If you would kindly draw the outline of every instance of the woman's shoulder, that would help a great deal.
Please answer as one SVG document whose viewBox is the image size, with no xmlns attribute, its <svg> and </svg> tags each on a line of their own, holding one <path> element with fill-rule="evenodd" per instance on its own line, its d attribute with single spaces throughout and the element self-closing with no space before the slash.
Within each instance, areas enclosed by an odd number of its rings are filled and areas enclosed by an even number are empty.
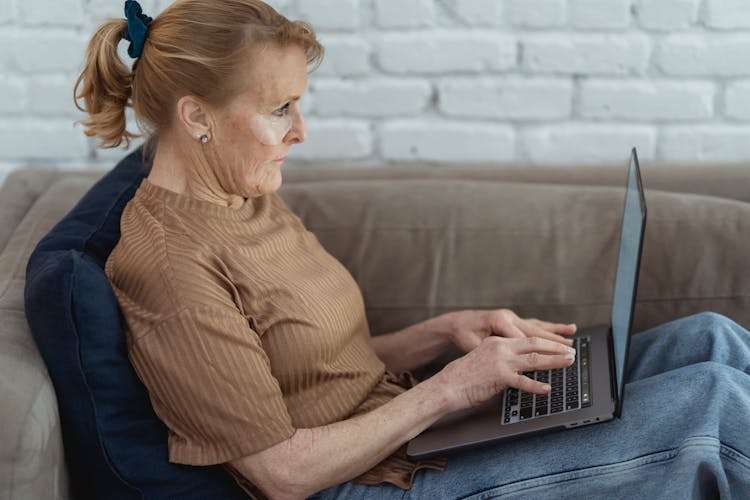
<svg viewBox="0 0 750 500">
<path fill-rule="evenodd" d="M 226 280 L 220 264 L 185 249 L 171 251 L 164 243 L 157 243 L 152 246 L 145 246 L 140 251 L 126 240 L 115 248 L 106 263 L 106 273 L 123 315 L 127 322 L 134 337 L 139 337 L 157 325 L 187 311 L 204 310 L 242 311 L 236 301 L 232 283 Z"/>
<path fill-rule="evenodd" d="M 136 195 L 126 206 L 121 217 L 121 231 L 120 238 L 106 262 L 105 271 L 108 278 L 113 285 L 124 292 L 135 291 L 149 295 L 142 300 L 154 300 L 161 294 L 184 294 L 181 290 L 186 275 L 208 284 L 214 268 L 220 265 L 216 259 L 208 241 L 192 234 L 185 228 L 180 219 L 170 212 L 167 207 L 161 207 L 146 202 Z"/>
</svg>

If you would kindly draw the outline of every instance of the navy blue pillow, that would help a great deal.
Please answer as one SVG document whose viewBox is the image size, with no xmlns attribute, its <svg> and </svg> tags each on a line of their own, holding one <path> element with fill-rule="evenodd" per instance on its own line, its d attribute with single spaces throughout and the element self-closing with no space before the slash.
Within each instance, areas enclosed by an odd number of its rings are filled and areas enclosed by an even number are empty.
<svg viewBox="0 0 750 500">
<path fill-rule="evenodd" d="M 61 421 L 66 458 L 74 497 L 80 498 L 248 498 L 222 466 L 196 467 L 168 463 L 167 429 L 154 413 L 145 388 L 130 365 L 117 302 L 102 267 L 120 237 L 120 216 L 149 170 L 139 149 L 125 158 L 95 185 L 79 202 L 39 243 L 30 258 L 26 271 L 25 311 L 34 338 L 47 367 L 56 391 Z"/>
</svg>

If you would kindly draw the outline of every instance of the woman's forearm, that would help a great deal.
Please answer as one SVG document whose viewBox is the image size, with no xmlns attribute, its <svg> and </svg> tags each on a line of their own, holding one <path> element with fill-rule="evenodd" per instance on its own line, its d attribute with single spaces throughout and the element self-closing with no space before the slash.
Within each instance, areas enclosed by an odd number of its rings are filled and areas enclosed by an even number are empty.
<svg viewBox="0 0 750 500">
<path fill-rule="evenodd" d="M 371 344 L 377 355 L 385 364 L 388 370 L 394 373 L 399 373 L 417 368 L 430 362 L 446 351 L 451 344 L 450 338 L 451 324 L 451 313 L 446 313 L 392 333 L 374 336 L 371 339 Z"/>
<path fill-rule="evenodd" d="M 488 336 L 478 346 L 463 356 L 449 363 L 437 374 L 372 411 L 354 418 L 311 429 L 300 429 L 289 439 L 264 451 L 231 462 L 231 465 L 272 498 L 302 498 L 322 489 L 351 480 L 370 469 L 447 413 L 483 403 L 509 386 L 537 394 L 549 395 L 550 385 L 526 377 L 522 373 L 567 367 L 574 363 L 575 350 L 559 342 L 538 337 L 505 338 L 496 336 Z"/>
<path fill-rule="evenodd" d="M 353 479 L 372 468 L 449 411 L 449 399 L 446 391 L 437 379 L 433 377 L 395 398 L 376 410 L 351 419 L 312 429 L 299 429 L 290 439 L 264 451 L 232 462 L 236 469 L 272 498 L 303 498 L 323 489 Z"/>
</svg>

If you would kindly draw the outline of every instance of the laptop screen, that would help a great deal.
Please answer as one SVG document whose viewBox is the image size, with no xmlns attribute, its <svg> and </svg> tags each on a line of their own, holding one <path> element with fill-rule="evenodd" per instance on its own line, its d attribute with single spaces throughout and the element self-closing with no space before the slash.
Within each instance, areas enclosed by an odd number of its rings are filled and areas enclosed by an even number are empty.
<svg viewBox="0 0 750 500">
<path fill-rule="evenodd" d="M 617 404 L 619 414 L 624 388 L 624 374 L 626 366 L 629 341 L 638 277 L 643 236 L 646 218 L 646 208 L 637 156 L 634 148 L 631 154 L 623 216 L 620 246 L 616 274 L 611 323 L 612 329 L 618 399 Z"/>
</svg>

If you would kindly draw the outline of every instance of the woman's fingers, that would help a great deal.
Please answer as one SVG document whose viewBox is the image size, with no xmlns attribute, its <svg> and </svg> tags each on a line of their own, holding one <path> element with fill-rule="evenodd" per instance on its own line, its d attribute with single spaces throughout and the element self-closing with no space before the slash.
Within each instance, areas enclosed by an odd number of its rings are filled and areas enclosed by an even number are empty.
<svg viewBox="0 0 750 500">
<path fill-rule="evenodd" d="M 536 336 L 524 336 L 513 338 L 491 336 L 483 339 L 478 347 L 462 357 L 450 363 L 440 372 L 441 376 L 454 390 L 456 408 L 469 407 L 485 400 L 503 388 L 510 386 L 531 393 L 544 394 L 549 391 L 545 383 L 526 377 L 524 373 L 540 370 L 557 369 L 572 365 L 575 358 L 575 350 L 559 342 Z M 487 395 L 477 399 L 477 394 Z"/>
<path fill-rule="evenodd" d="M 516 364 L 516 368 L 521 371 L 551 370 L 561 368 L 569 365 L 574 362 L 575 355 L 570 353 L 554 355 L 541 354 L 534 352 L 519 356 Z"/>
<path fill-rule="evenodd" d="M 514 379 L 510 381 L 509 386 L 514 387 L 522 391 L 538 394 L 548 394 L 550 390 L 549 385 L 545 383 L 533 380 L 520 373 L 518 373 Z"/>
<path fill-rule="evenodd" d="M 529 336 L 541 337 L 542 338 L 567 345 L 573 345 L 573 340 L 551 332 L 533 324 L 527 323 L 526 326 L 526 335 Z"/>
<path fill-rule="evenodd" d="M 547 370 L 560 368 L 571 365 L 575 358 L 575 351 L 572 347 L 567 347 L 559 343 L 538 337 L 527 337 L 527 338 L 514 342 L 514 348 L 515 356 L 510 363 L 514 371 L 521 372 L 541 370 Z"/>
<path fill-rule="evenodd" d="M 529 319 L 528 321 L 545 330 L 549 332 L 555 333 L 561 335 L 574 335 L 577 330 L 577 326 L 574 324 L 569 324 L 553 323 L 540 320 L 536 319 Z"/>
<path fill-rule="evenodd" d="M 570 353 L 575 354 L 575 350 L 571 347 L 565 345 L 559 342 L 540 337 L 529 336 L 521 339 L 509 339 L 509 341 L 513 343 L 515 352 L 517 354 L 527 354 L 533 352 L 545 354 L 563 354 Z"/>
<path fill-rule="evenodd" d="M 540 394 L 545 394 L 549 392 L 549 387 L 547 383 L 536 381 L 524 375 L 523 372 L 532 372 L 538 370 L 546 370 L 562 368 L 571 365 L 574 361 L 574 354 L 554 355 L 549 355 L 533 352 L 528 354 L 520 355 L 512 364 L 516 374 L 509 380 L 509 385 L 524 391 Z"/>
<path fill-rule="evenodd" d="M 504 330 L 504 336 L 508 338 L 523 338 L 527 337 L 526 333 L 520 328 L 516 324 L 510 323 Z"/>
</svg>

